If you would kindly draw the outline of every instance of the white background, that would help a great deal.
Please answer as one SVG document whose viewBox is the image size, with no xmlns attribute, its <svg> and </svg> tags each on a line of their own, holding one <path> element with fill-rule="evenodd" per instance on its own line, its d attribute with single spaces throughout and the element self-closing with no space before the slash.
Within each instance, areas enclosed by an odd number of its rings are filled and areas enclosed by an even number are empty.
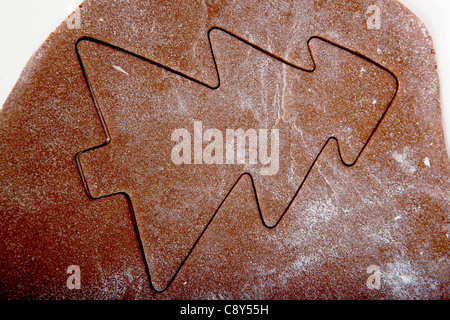
<svg viewBox="0 0 450 320">
<path fill-rule="evenodd" d="M 20 75 L 21 71 L 31 56 L 45 40 L 53 30 L 73 12 L 78 5 L 82 3 L 82 0 L 0 0 L 0 37 L 1 41 L 0 52 L 0 105 L 1 107 Z M 433 37 L 439 69 L 438 68 L 441 84 L 441 104 L 447 149 L 450 155 L 450 21 L 450 0 L 399 0 L 418 16 L 425 24 Z"/>
</svg>

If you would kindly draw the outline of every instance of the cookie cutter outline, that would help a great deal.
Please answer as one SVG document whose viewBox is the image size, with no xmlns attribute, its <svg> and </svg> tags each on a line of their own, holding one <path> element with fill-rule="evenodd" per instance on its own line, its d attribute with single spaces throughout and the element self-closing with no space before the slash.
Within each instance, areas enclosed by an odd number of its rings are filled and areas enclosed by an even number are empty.
<svg viewBox="0 0 450 320">
<path fill-rule="evenodd" d="M 266 229 L 275 229 L 287 212 L 296 198 L 323 151 L 331 141 L 335 142 L 340 160 L 343 165 L 347 167 L 351 167 L 355 165 L 377 130 L 394 101 L 399 89 L 399 81 L 396 75 L 387 68 L 365 56 L 359 53 L 319 36 L 311 36 L 307 41 L 307 45 L 310 57 L 313 63 L 312 69 L 308 69 L 297 66 L 285 60 L 233 33 L 217 26 L 210 28 L 207 33 L 209 45 L 217 79 L 217 85 L 213 86 L 164 65 L 155 61 L 102 40 L 87 36 L 82 37 L 77 40 L 75 44 L 75 52 L 91 97 L 107 139 L 101 144 L 82 150 L 75 155 L 75 160 L 80 177 L 85 191 L 90 199 L 95 200 L 118 195 L 125 196 L 130 212 L 134 230 L 138 243 L 151 289 L 157 293 L 162 293 L 167 291 L 177 276 L 220 209 L 228 197 L 243 177 L 248 176 L 250 179 L 261 222 Z M 343 159 L 338 140 L 335 136 L 329 137 L 323 145 L 311 164 L 292 198 L 277 221 L 272 225 L 268 225 L 264 220 L 257 193 L 256 188 L 252 175 L 247 172 L 243 172 L 235 182 L 222 200 L 186 255 L 167 284 L 163 289 L 156 289 L 153 283 L 150 270 L 130 196 L 126 192 L 122 191 L 97 197 L 92 196 L 82 166 L 80 158 L 82 154 L 108 145 L 111 141 L 111 137 L 85 68 L 79 50 L 79 44 L 84 41 L 91 42 L 102 45 L 129 55 L 164 69 L 172 73 L 213 90 L 220 88 L 220 76 L 215 57 L 211 39 L 211 33 L 216 30 L 224 33 L 265 54 L 270 57 L 298 70 L 311 73 L 315 71 L 316 67 L 316 63 L 312 54 L 310 46 L 310 42 L 315 39 L 320 40 L 356 56 L 374 65 L 388 73 L 395 80 L 395 90 L 380 118 L 353 162 L 347 163 Z"/>
</svg>

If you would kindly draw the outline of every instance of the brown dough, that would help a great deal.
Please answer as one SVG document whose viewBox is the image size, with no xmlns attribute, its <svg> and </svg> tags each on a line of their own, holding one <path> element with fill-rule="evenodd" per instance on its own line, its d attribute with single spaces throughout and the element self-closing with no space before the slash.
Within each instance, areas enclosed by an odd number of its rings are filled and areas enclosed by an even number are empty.
<svg viewBox="0 0 450 320">
<path fill-rule="evenodd" d="M 432 41 L 424 25 L 397 1 L 349 1 L 276 1 L 151 1 L 85 1 L 79 11 L 80 25 L 61 24 L 31 59 L 0 113 L 1 169 L 1 297 L 9 299 L 449 299 L 450 199 L 449 161 L 444 144 L 439 103 L 439 85 Z M 254 129 L 258 139 L 255 162 L 249 165 L 250 150 L 244 164 L 226 164 L 226 133 L 228 129 Z M 181 140 L 171 138 L 177 128 L 189 133 L 191 155 L 181 164 L 173 163 L 172 150 Z M 279 133 L 279 157 L 272 157 L 270 165 L 263 161 L 260 140 L 267 132 L 269 155 L 275 142 L 273 132 Z M 68 266 L 79 266 L 81 278 L 80 289 L 68 289 Z M 214 133 L 215 152 L 208 153 L 205 132 Z M 202 146 L 194 146 L 201 125 Z M 208 154 L 220 163 L 205 164 Z"/>
</svg>

